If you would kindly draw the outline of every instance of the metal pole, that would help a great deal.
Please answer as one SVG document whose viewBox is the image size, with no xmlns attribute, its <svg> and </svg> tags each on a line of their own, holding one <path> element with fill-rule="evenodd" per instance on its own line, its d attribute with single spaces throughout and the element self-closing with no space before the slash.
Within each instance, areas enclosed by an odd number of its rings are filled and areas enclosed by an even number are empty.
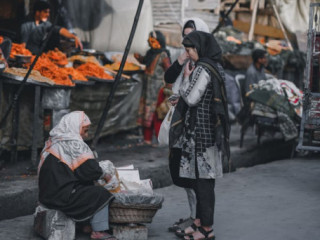
<svg viewBox="0 0 320 240">
<path fill-rule="evenodd" d="M 41 87 L 39 86 L 35 86 L 35 97 L 34 101 L 35 101 L 34 105 L 33 124 L 32 146 L 31 156 L 31 160 L 33 167 L 36 166 L 37 162 L 37 157 L 38 153 L 37 152 L 37 148 L 39 132 L 39 127 L 38 129 L 39 123 L 38 119 L 39 117 L 40 109 L 41 105 L 40 107 L 41 97 L 40 99 L 41 91 Z"/>
<path fill-rule="evenodd" d="M 314 43 L 316 31 L 315 32 L 313 27 L 314 15 L 314 7 L 311 3 L 309 9 L 309 25 L 307 43 L 307 59 L 305 71 L 304 87 L 303 102 L 303 107 L 302 118 L 300 124 L 299 140 L 296 149 L 297 151 L 302 150 L 308 150 L 304 145 L 303 147 L 304 133 L 305 124 L 308 108 L 309 103 L 310 105 L 310 90 L 309 86 L 310 82 L 312 65 L 312 60 L 314 49 Z"/>
<path fill-rule="evenodd" d="M 18 139 L 19 121 L 19 101 L 18 98 L 16 102 L 13 106 L 12 123 L 11 141 L 11 146 L 10 151 L 11 149 L 11 154 L 10 161 L 13 163 L 15 163 L 17 159 L 17 149 Z"/>
<path fill-rule="evenodd" d="M 135 17 L 126 47 L 122 58 L 119 70 L 116 76 L 109 95 L 107 99 L 105 107 L 97 127 L 91 146 L 91 147 L 94 152 L 97 143 L 99 139 L 100 133 L 107 117 L 116 89 L 120 81 L 121 75 L 123 71 L 123 68 L 125 64 L 131 45 L 135 32 L 137 26 L 141 11 L 143 3 L 143 0 L 139 0 L 139 2 Z"/>
</svg>

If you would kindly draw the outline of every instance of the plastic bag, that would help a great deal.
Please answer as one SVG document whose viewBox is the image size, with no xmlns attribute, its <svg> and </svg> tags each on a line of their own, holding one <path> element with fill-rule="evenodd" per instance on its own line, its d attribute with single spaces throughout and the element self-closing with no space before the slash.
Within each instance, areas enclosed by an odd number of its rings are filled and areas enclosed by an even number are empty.
<svg viewBox="0 0 320 240">
<path fill-rule="evenodd" d="M 159 145 L 169 145 L 169 133 L 172 116 L 175 108 L 174 106 L 171 106 L 166 116 L 162 122 L 162 123 L 160 127 L 158 138 Z"/>
<path fill-rule="evenodd" d="M 114 202 L 120 203 L 124 205 L 137 205 L 141 204 L 152 205 L 162 205 L 162 204 L 164 200 L 164 196 L 156 193 L 149 195 L 142 195 L 138 194 L 126 193 L 120 192 L 122 193 L 118 193 L 114 194 L 115 198 Z"/>
<path fill-rule="evenodd" d="M 108 160 L 104 160 L 99 162 L 99 166 L 102 168 L 104 175 L 103 173 L 103 178 L 98 180 L 98 184 L 102 186 L 108 190 L 112 193 L 120 192 L 120 183 L 118 174 L 116 169 L 112 162 Z M 108 176 L 112 178 L 111 179 L 107 179 L 106 177 Z"/>
<path fill-rule="evenodd" d="M 107 175 L 113 176 L 115 173 L 115 167 L 113 163 L 111 161 L 107 160 L 104 160 L 99 162 L 99 165 L 103 171 L 104 174 Z"/>
<path fill-rule="evenodd" d="M 150 179 L 140 180 L 139 182 L 135 182 L 124 180 L 126 179 L 121 179 L 121 191 L 132 194 L 145 195 L 153 195 L 152 183 Z"/>
</svg>

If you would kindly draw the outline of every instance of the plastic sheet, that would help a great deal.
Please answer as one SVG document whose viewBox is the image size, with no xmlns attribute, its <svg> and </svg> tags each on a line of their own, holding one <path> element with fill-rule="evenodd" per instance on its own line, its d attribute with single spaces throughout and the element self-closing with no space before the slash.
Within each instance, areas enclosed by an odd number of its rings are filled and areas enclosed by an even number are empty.
<svg viewBox="0 0 320 240">
<path fill-rule="evenodd" d="M 159 194 L 146 195 L 134 194 L 126 193 L 120 192 L 122 193 L 118 193 L 114 194 L 115 198 L 114 202 L 123 204 L 124 205 L 137 205 L 141 204 L 146 205 L 153 205 L 155 206 L 163 204 L 164 198 L 163 196 Z"/>
<path fill-rule="evenodd" d="M 101 131 L 100 137 L 115 133 L 121 130 L 131 129 L 137 126 L 137 116 L 142 88 L 142 84 L 140 81 L 140 74 L 134 74 L 131 79 L 121 79 L 114 96 L 108 116 Z M 94 84 L 96 85 L 81 87 L 77 87 L 72 90 L 70 106 L 71 111 L 78 110 L 84 111 L 89 117 L 92 123 L 92 127 L 89 131 L 89 136 L 88 140 L 92 139 L 96 130 L 96 128 L 106 103 L 106 97 L 110 94 L 111 84 Z"/>
<path fill-rule="evenodd" d="M 46 109 L 65 109 L 69 108 L 71 91 L 70 89 L 44 89 L 42 100 L 42 107 Z"/>
</svg>

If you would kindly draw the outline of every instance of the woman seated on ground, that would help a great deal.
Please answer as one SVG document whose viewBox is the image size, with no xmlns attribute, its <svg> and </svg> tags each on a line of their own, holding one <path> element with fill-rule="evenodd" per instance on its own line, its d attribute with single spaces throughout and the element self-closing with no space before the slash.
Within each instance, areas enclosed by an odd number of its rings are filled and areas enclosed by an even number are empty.
<svg viewBox="0 0 320 240">
<path fill-rule="evenodd" d="M 59 210 L 77 222 L 82 222 L 90 219 L 92 230 L 91 239 L 117 239 L 105 231 L 109 229 L 108 216 L 108 207 L 111 201 L 114 197 L 103 187 L 94 185 L 94 181 L 103 178 L 108 179 L 110 176 L 104 176 L 103 172 L 89 147 L 83 140 L 88 134 L 88 130 L 91 123 L 87 115 L 81 111 L 74 111 L 64 116 L 56 127 L 50 131 L 50 136 L 41 154 L 41 158 L 38 169 L 39 183 L 39 202 L 49 208 Z"/>
</svg>

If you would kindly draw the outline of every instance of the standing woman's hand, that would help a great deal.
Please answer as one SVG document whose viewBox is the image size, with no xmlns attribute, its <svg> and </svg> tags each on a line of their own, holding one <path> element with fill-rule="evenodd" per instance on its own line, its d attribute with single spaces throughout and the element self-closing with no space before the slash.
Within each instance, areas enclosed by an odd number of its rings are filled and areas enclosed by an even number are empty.
<svg viewBox="0 0 320 240">
<path fill-rule="evenodd" d="M 183 65 L 185 63 L 186 59 L 190 58 L 189 57 L 186 51 L 185 51 L 180 55 L 179 55 L 178 59 L 177 59 L 180 65 Z"/>
<path fill-rule="evenodd" d="M 184 77 L 189 77 L 194 69 L 196 67 L 194 66 L 193 66 L 190 60 L 186 63 L 186 65 L 184 69 Z"/>
</svg>

